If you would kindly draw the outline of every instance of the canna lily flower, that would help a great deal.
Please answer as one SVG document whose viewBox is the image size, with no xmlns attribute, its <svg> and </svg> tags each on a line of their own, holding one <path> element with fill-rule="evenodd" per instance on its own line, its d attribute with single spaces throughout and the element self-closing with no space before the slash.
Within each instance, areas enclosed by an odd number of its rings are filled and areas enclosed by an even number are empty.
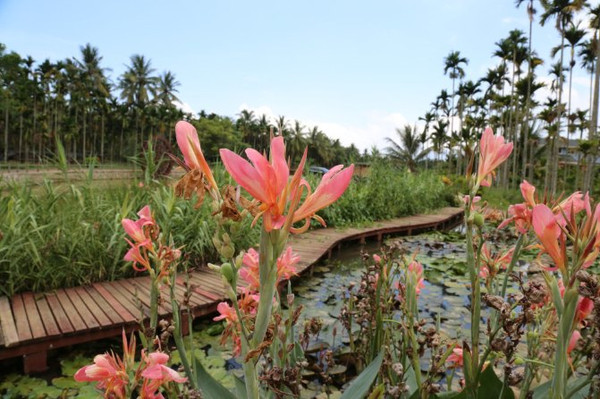
<svg viewBox="0 0 600 399">
<path fill-rule="evenodd" d="M 579 330 L 575 329 L 572 334 L 568 344 L 567 350 L 567 354 L 570 354 L 572 350 L 576 347 L 578 341 L 581 337 L 581 332 L 580 334 Z"/>
<path fill-rule="evenodd" d="M 492 129 L 488 127 L 485 130 L 480 141 L 480 154 L 479 161 L 476 184 L 483 186 L 490 186 L 492 177 L 496 168 L 509 157 L 513 148 L 513 143 L 505 143 L 504 139 L 505 138 L 499 135 L 494 137 Z"/>
<path fill-rule="evenodd" d="M 249 284 L 248 288 L 253 291 L 258 291 L 260 287 L 259 262 L 259 254 L 255 249 L 251 248 L 244 255 L 242 260 L 243 266 L 239 272 L 241 278 Z M 277 277 L 276 284 L 279 284 L 281 281 L 286 280 L 297 274 L 295 266 L 301 258 L 298 255 L 293 253 L 291 247 L 287 247 L 277 260 Z"/>
<path fill-rule="evenodd" d="M 220 302 L 217 306 L 217 311 L 221 314 L 213 318 L 214 321 L 226 320 L 227 323 L 235 323 L 237 320 L 237 315 L 235 309 L 226 302 Z"/>
<path fill-rule="evenodd" d="M 586 297 L 580 297 L 577 304 L 575 317 L 574 321 L 575 325 L 578 325 L 590 315 L 594 307 L 594 302 L 590 299 Z"/>
<path fill-rule="evenodd" d="M 374 254 L 373 257 L 374 262 L 377 264 L 379 264 L 381 262 L 381 258 L 378 254 Z"/>
<path fill-rule="evenodd" d="M 193 125 L 184 121 L 179 121 L 176 125 L 176 139 L 179 147 L 184 157 L 184 160 L 186 164 L 190 169 L 202 172 L 209 185 L 211 193 L 218 192 L 218 187 L 211 170 L 203 154 L 197 132 Z"/>
<path fill-rule="evenodd" d="M 252 164 L 228 149 L 221 149 L 220 154 L 225 167 L 234 180 L 244 188 L 253 197 L 261 202 L 260 212 L 263 216 L 263 222 L 267 231 L 280 228 L 284 225 L 285 218 L 283 214 L 289 192 L 288 186 L 289 170 L 285 157 L 285 148 L 282 136 L 271 139 L 270 150 L 271 163 L 256 150 L 250 148 L 245 151 Z M 301 164 L 303 168 L 306 153 L 302 160 Z"/>
<path fill-rule="evenodd" d="M 452 354 L 450 354 L 446 360 L 446 361 L 450 363 L 451 364 L 447 367 L 453 368 L 462 367 L 463 365 L 463 349 L 458 346 L 453 349 Z"/>
<path fill-rule="evenodd" d="M 565 239 L 564 234 L 555 216 L 549 208 L 543 204 L 538 204 L 533 208 L 532 215 L 532 222 L 534 231 L 540 242 L 542 248 L 553 260 L 556 266 L 564 275 L 566 271 L 566 260 Z"/>
<path fill-rule="evenodd" d="M 149 243 L 149 234 L 144 230 L 145 226 L 153 227 L 156 225 L 154 220 L 151 214 L 150 207 L 146 204 L 138 213 L 139 219 L 136 221 L 126 218 L 122 219 L 122 225 L 125 231 L 133 240 L 136 244 L 140 244 L 146 247 Z"/>
<path fill-rule="evenodd" d="M 74 379 L 79 382 L 87 382 L 98 381 L 97 388 L 104 390 L 105 397 L 126 398 L 126 388 L 129 382 L 127 370 L 121 360 L 113 354 L 103 354 L 94 357 L 94 363 L 83 367 L 74 374 Z"/>
<path fill-rule="evenodd" d="M 407 269 L 415 284 L 414 283 L 416 294 L 418 295 L 424 286 L 423 267 L 421 263 L 414 260 L 410 262 Z"/>
<path fill-rule="evenodd" d="M 311 194 L 309 185 L 301 177 L 305 162 L 307 153 L 305 152 L 295 174 L 290 179 L 288 166 L 285 157 L 285 147 L 283 137 L 279 136 L 272 139 L 270 146 L 270 160 L 254 149 L 246 149 L 246 154 L 250 162 L 229 150 L 225 149 L 220 150 L 221 158 L 228 172 L 238 184 L 244 188 L 250 195 L 260 202 L 259 211 L 255 218 L 255 222 L 262 215 L 265 231 L 280 229 L 285 226 L 295 233 L 304 231 L 309 228 L 309 223 L 299 230 L 291 227 L 292 223 L 302 220 L 309 222 L 316 212 L 337 200 L 346 189 L 351 179 L 354 165 L 342 170 L 343 166 L 338 165 L 325 174 L 316 190 Z M 303 204 L 296 209 L 303 187 L 307 188 L 309 192 Z M 324 224 L 320 217 L 315 218 Z M 290 220 L 290 214 L 294 214 Z"/>
<path fill-rule="evenodd" d="M 509 249 L 508 251 L 503 254 L 498 254 L 494 257 L 491 253 L 488 246 L 484 243 L 481 249 L 481 256 L 482 266 L 479 273 L 480 277 L 486 278 L 490 275 L 495 276 L 500 269 L 506 269 L 508 265 L 511 261 L 514 250 L 514 248 Z"/>
<path fill-rule="evenodd" d="M 170 382 L 182 383 L 187 381 L 187 378 L 179 376 L 180 374 L 166 365 L 169 359 L 169 355 L 161 352 L 154 352 L 147 355 L 142 351 L 142 358 L 146 365 L 141 374 L 144 379 L 141 389 L 141 398 L 155 399 L 164 398 L 162 394 L 158 391 L 161 386 Z"/>
<path fill-rule="evenodd" d="M 354 165 L 350 165 L 347 169 L 343 169 L 343 165 L 337 165 L 325 173 L 320 183 L 317 187 L 313 194 L 309 193 L 303 204 L 298 209 L 294 214 L 294 222 L 302 220 L 306 222 L 305 227 L 299 230 L 300 232 L 308 230 L 311 218 L 314 218 L 324 226 L 326 225 L 322 218 L 316 215 L 316 212 L 330 205 L 338 199 L 344 192 L 347 188 L 353 175 Z"/>
</svg>

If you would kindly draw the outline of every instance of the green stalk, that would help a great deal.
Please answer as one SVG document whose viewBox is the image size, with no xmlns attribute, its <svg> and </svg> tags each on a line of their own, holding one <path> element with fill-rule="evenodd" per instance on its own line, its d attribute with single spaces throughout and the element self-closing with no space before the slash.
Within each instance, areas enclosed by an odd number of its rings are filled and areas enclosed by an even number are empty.
<svg viewBox="0 0 600 399">
<path fill-rule="evenodd" d="M 568 356 L 567 352 L 569 341 L 571 336 L 576 307 L 578 300 L 578 293 L 576 288 L 571 287 L 564 293 L 564 306 L 563 311 L 560 317 L 558 334 L 556 343 L 555 366 L 550 393 L 552 399 L 566 399 L 566 393 L 568 374 Z"/>
<path fill-rule="evenodd" d="M 471 352 L 469 362 L 464 367 L 467 397 L 475 399 L 477 394 L 479 371 L 479 345 L 481 302 L 480 301 L 481 291 L 479 276 L 476 266 L 475 254 L 473 248 L 473 222 L 471 219 L 471 211 L 472 199 L 477 188 L 476 186 L 472 192 L 469 200 L 465 207 L 466 242 L 467 244 L 467 267 L 469 272 L 471 287 Z"/>
<path fill-rule="evenodd" d="M 259 392 L 258 381 L 258 377 L 256 371 L 256 365 L 252 359 L 243 363 L 243 367 L 246 390 L 247 398 L 250 399 L 260 399 Z M 245 337 L 242 335 L 242 353 L 244 354 L 248 353 L 250 349 L 249 344 Z"/>
<path fill-rule="evenodd" d="M 512 258 L 510 263 L 505 273 L 501 290 L 500 295 L 503 299 L 505 295 L 508 283 L 508 279 L 514 268 L 519 257 L 521 249 L 524 240 L 525 234 L 520 234 L 516 243 Z"/>
<path fill-rule="evenodd" d="M 146 348 L 148 352 L 151 352 L 153 348 L 152 349 L 155 333 L 156 335 L 156 328 L 158 320 L 158 300 L 159 294 L 158 283 L 155 277 L 153 275 L 152 279 L 150 297 L 150 321 L 149 328 L 152 335 L 148 340 L 146 344 Z"/>
<path fill-rule="evenodd" d="M 267 330 L 270 321 L 277 274 L 277 259 L 280 254 L 282 245 L 279 241 L 279 233 L 276 229 L 269 233 L 263 229 L 261 232 L 259 255 L 260 291 L 260 296 L 255 324 L 255 328 L 251 343 L 252 348 L 256 348 L 263 340 Z"/>
<path fill-rule="evenodd" d="M 177 302 L 174 291 L 175 279 L 173 276 L 170 294 L 173 313 L 173 324 L 175 329 L 173 332 L 173 336 L 184 370 L 193 389 L 197 389 L 197 382 L 190 366 L 181 331 L 181 321 L 178 303 Z M 191 313 L 187 315 L 191 320 Z M 193 352 L 191 356 L 194 356 Z M 191 328 L 190 333 L 191 335 Z"/>
</svg>

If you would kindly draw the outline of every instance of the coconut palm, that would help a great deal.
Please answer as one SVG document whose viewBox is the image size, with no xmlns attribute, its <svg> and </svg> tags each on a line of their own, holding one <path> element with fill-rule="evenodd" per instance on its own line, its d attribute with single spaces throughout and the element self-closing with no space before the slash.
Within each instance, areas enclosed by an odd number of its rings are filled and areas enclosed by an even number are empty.
<svg viewBox="0 0 600 399">
<path fill-rule="evenodd" d="M 121 90 L 120 98 L 124 100 L 128 107 L 134 111 L 136 124 L 135 138 L 136 154 L 138 146 L 138 140 L 142 139 L 144 131 L 144 121 L 145 115 L 144 111 L 156 93 L 156 86 L 158 82 L 158 78 L 152 75 L 155 71 L 151 65 L 151 61 L 143 56 L 135 54 L 130 57 L 130 64 L 119 80 L 119 87 Z"/>
<path fill-rule="evenodd" d="M 540 22 L 542 26 L 551 18 L 556 18 L 556 28 L 559 32 L 561 36 L 560 53 L 560 59 L 559 63 L 561 70 L 559 74 L 558 93 L 558 104 L 562 103 L 563 82 L 562 71 L 564 61 L 565 35 L 568 24 L 572 21 L 574 13 L 582 9 L 586 4 L 586 0 L 540 0 L 544 11 L 540 18 Z M 558 162 L 556 162 L 558 157 L 558 140 L 554 140 L 554 146 L 551 159 L 549 161 L 551 171 L 550 188 L 551 195 L 556 193 L 557 185 Z M 562 112 L 562 107 L 558 107 L 557 124 L 557 135 L 560 137 Z"/>
<path fill-rule="evenodd" d="M 455 82 L 457 78 L 460 80 L 465 77 L 465 72 L 461 65 L 468 65 L 468 59 L 460 56 L 460 51 L 452 51 L 444 60 L 444 74 L 448 74 L 452 81 L 452 106 L 450 114 L 453 116 L 454 110 L 454 98 L 456 94 L 455 89 Z M 450 123 L 451 127 L 451 133 L 453 130 L 453 122 L 451 119 Z"/>
<path fill-rule="evenodd" d="M 406 124 L 402 129 L 395 129 L 397 135 L 398 141 L 386 136 L 386 140 L 389 145 L 386 149 L 387 156 L 396 162 L 405 165 L 412 172 L 417 171 L 417 164 L 424 160 L 429 152 L 429 149 L 422 149 L 422 143 L 416 128 Z"/>
</svg>

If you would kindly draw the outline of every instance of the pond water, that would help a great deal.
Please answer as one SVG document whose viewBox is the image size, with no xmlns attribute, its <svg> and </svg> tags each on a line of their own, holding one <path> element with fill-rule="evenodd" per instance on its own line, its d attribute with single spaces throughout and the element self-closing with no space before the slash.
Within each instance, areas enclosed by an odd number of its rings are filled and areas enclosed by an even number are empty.
<svg viewBox="0 0 600 399">
<path fill-rule="evenodd" d="M 451 338 L 467 337 L 470 315 L 468 308 L 468 279 L 466 272 L 464 236 L 456 229 L 448 233 L 437 232 L 393 239 L 410 253 L 417 253 L 417 259 L 424 265 L 425 285 L 419 296 L 419 308 L 422 318 L 432 322 L 440 320 L 445 334 Z M 304 309 L 297 325 L 299 331 L 305 320 L 316 317 L 322 320 L 323 327 L 317 339 L 335 347 L 346 339 L 344 330 L 337 318 L 343 305 L 343 296 L 348 294 L 348 286 L 359 283 L 365 267 L 361 256 L 363 252 L 374 254 L 380 252 L 378 243 L 368 243 L 362 246 L 352 243 L 346 245 L 327 262 L 314 266 L 312 271 L 294 280 L 293 285 L 296 305 L 303 305 Z M 107 350 L 107 343 L 103 342 L 104 348 L 99 348 L 101 343 L 61 354 L 59 359 L 53 360 L 59 370 L 41 380 L 10 374 L 0 385 L 0 392 L 6 392 L 6 387 L 17 386 L 24 380 L 39 388 L 32 388 L 36 391 L 48 383 L 46 390 L 57 392 L 68 390 L 69 394 L 63 397 L 94 397 L 92 385 L 84 388 L 70 377 L 80 367 L 91 362 L 93 355 Z M 241 366 L 232 355 L 231 351 L 218 345 L 223 324 L 205 320 L 194 323 L 193 339 L 205 366 L 215 378 L 232 388 L 234 383 L 230 373 L 241 375 Z M 119 339 L 109 343 L 116 353 L 121 353 Z M 179 363 L 177 352 L 172 352 L 172 362 Z"/>
</svg>

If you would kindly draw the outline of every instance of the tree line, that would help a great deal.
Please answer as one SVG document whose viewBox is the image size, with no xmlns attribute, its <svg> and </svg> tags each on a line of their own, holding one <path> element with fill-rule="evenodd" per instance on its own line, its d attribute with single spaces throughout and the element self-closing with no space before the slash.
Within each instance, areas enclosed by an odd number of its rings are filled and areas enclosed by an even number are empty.
<svg viewBox="0 0 600 399">
<path fill-rule="evenodd" d="M 280 115 L 274 122 L 264 115 L 257 115 L 252 111 L 244 110 L 233 118 L 203 111 L 196 114 L 187 113 L 177 106 L 180 83 L 173 72 L 167 71 L 157 74 L 149 58 L 137 54 L 131 56 L 126 70 L 113 81 L 109 75 L 98 49 L 90 44 L 81 47 L 79 56 L 56 61 L 46 60 L 37 63 L 30 55 L 24 57 L 13 51 L 7 51 L 6 46 L 0 42 L 0 160 L 22 162 L 46 162 L 56 156 L 58 146 L 62 145 L 69 161 L 85 164 L 91 160 L 103 162 L 122 162 L 141 153 L 150 137 L 168 143 L 167 148 L 172 148 L 174 141 L 174 124 L 182 118 L 196 125 L 207 158 L 217 160 L 218 149 L 223 147 L 241 149 L 251 146 L 262 151 L 268 146 L 270 132 L 283 135 L 287 139 L 288 152 L 294 161 L 298 160 L 308 144 L 311 162 L 325 166 L 364 160 L 370 156 L 366 151 L 362 153 L 353 145 L 345 148 L 338 139 L 331 139 L 317 127 L 309 127 Z"/>
</svg>

